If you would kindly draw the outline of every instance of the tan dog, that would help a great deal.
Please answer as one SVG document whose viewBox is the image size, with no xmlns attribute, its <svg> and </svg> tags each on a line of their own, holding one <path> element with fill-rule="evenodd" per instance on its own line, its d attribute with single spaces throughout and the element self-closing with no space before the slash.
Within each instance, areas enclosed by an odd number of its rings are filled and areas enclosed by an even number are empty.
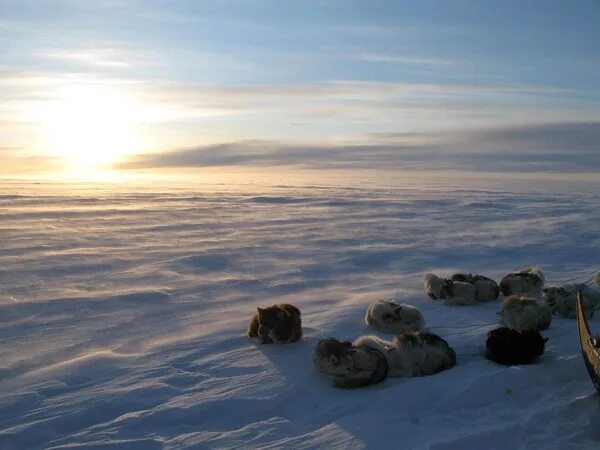
<svg viewBox="0 0 600 450">
<path fill-rule="evenodd" d="M 541 296 L 545 282 L 545 278 L 541 270 L 536 267 L 529 267 L 517 272 L 507 273 L 501 280 L 499 284 L 500 290 L 503 296 L 507 297 L 511 295 L 524 295 L 536 297 Z"/>
<path fill-rule="evenodd" d="M 512 295 L 505 298 L 502 309 L 499 314 L 501 315 L 501 324 L 507 327 L 521 332 L 527 330 L 536 330 L 538 331 L 548 329 L 552 320 L 552 309 L 547 305 L 538 304 L 535 300 L 529 298 L 516 295 Z"/>
</svg>

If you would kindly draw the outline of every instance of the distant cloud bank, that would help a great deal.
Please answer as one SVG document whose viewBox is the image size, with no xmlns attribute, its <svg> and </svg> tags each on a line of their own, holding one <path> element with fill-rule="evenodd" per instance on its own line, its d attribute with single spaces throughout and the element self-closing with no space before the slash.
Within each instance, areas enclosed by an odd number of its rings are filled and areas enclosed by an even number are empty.
<svg viewBox="0 0 600 450">
<path fill-rule="evenodd" d="M 453 131 L 442 133 L 375 133 L 366 137 L 363 143 L 293 145 L 275 141 L 243 141 L 186 148 L 151 154 L 136 155 L 119 164 L 119 169 L 140 169 L 214 167 L 221 166 L 276 167 L 285 166 L 304 169 L 398 169 L 421 170 L 456 170 L 500 172 L 600 172 L 600 122 L 579 122 L 507 127 L 487 130 Z"/>
</svg>

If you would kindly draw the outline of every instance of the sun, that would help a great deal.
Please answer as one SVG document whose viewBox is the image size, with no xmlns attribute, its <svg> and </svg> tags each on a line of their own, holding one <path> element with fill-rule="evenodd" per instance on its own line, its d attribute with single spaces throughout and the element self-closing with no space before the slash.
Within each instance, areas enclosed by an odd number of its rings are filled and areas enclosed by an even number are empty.
<svg viewBox="0 0 600 450">
<path fill-rule="evenodd" d="M 139 151 L 140 143 L 136 130 L 137 107 L 134 102 L 118 91 L 107 87 L 95 85 L 96 86 L 74 86 L 57 89 L 45 109 L 43 121 L 44 134 L 43 141 L 47 151 L 53 156 L 63 159 L 68 169 L 76 171 L 90 171 L 103 169 L 127 155 Z"/>
</svg>

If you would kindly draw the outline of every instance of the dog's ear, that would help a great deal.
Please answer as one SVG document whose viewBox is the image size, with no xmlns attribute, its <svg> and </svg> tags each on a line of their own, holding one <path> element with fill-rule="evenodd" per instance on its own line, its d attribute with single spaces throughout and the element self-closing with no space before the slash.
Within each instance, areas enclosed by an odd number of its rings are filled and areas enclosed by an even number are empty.
<svg viewBox="0 0 600 450">
<path fill-rule="evenodd" d="M 264 311 L 265 310 L 259 307 L 257 307 L 257 312 L 260 314 L 262 314 Z"/>
</svg>

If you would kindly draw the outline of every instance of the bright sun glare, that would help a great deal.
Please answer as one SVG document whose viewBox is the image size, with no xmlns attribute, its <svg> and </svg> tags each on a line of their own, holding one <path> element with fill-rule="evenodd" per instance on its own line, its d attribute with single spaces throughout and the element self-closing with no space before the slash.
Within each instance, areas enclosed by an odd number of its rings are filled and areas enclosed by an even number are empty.
<svg viewBox="0 0 600 450">
<path fill-rule="evenodd" d="M 69 169 L 91 171 L 105 167 L 134 152 L 139 151 L 140 143 L 135 128 L 136 106 L 131 100 L 117 91 L 100 86 L 63 87 L 57 90 L 53 100 L 47 107 L 43 115 L 44 137 L 44 144 L 48 152 L 64 159 Z"/>
</svg>

